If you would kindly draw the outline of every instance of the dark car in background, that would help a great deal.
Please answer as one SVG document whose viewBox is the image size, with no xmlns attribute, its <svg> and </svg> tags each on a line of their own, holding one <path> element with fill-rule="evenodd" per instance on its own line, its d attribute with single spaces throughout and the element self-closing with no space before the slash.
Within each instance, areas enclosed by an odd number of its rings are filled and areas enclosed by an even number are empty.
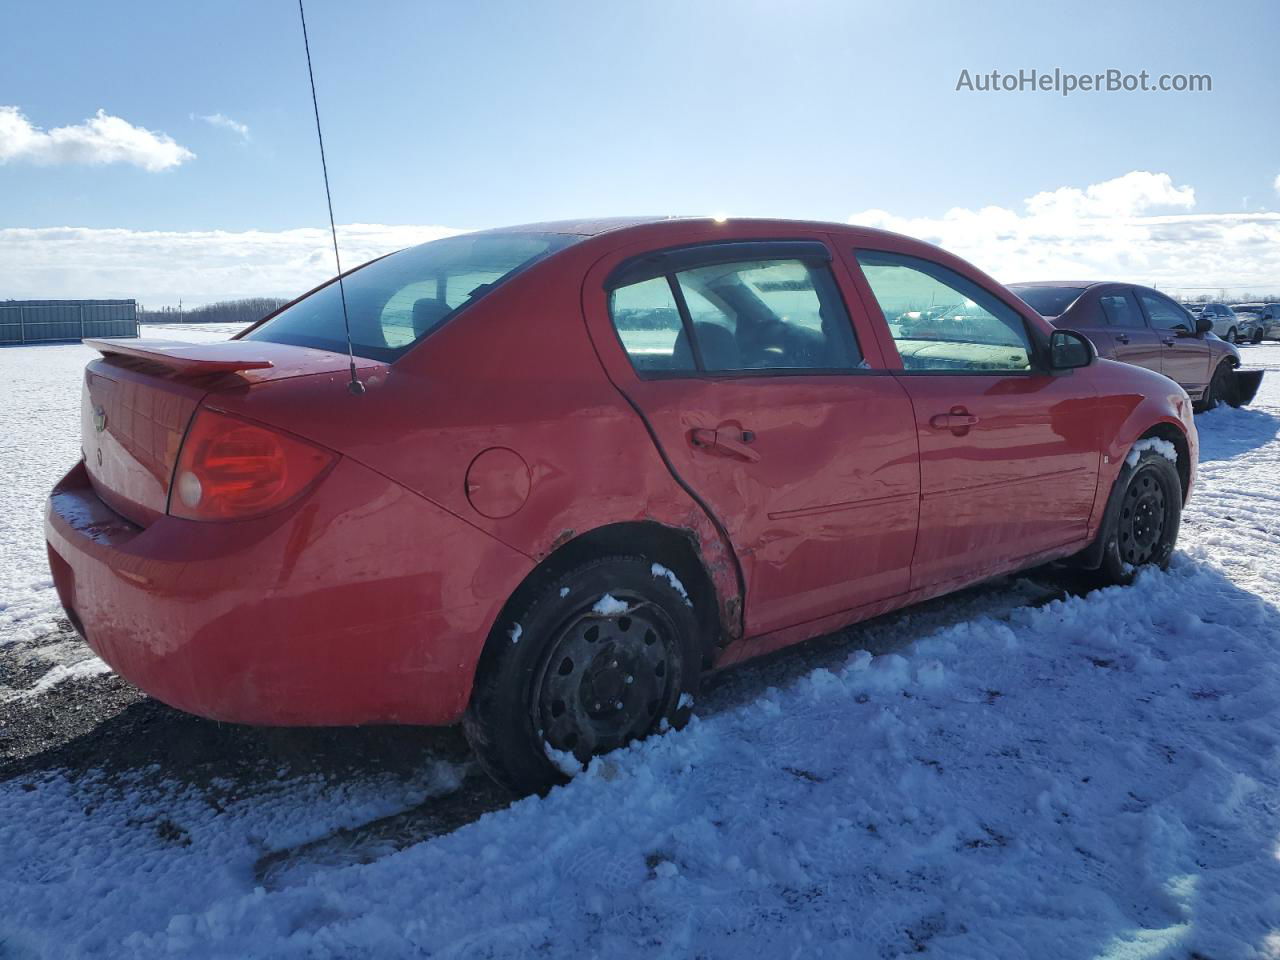
<svg viewBox="0 0 1280 960">
<path fill-rule="evenodd" d="M 1163 373 L 1183 387 L 1201 411 L 1225 403 L 1238 407 L 1252 401 L 1261 381 L 1262 371 L 1240 371 L 1241 356 L 1235 346 L 1212 334 L 1212 315 L 1193 315 L 1187 308 L 1152 288 L 1121 282 L 1073 282 L 1043 281 L 1010 284 L 1008 288 L 1058 328 L 1079 331 L 1091 340 L 1100 355 Z"/>
</svg>

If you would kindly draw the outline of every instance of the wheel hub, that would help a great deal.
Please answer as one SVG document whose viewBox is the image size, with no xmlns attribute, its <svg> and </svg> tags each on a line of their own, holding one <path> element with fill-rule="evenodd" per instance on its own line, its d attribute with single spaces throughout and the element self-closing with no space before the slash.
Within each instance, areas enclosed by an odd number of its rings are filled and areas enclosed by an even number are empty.
<svg viewBox="0 0 1280 960">
<path fill-rule="evenodd" d="M 1150 562 L 1155 559 L 1162 541 L 1167 522 L 1167 505 L 1164 487 L 1149 469 L 1140 471 L 1131 481 L 1122 505 L 1119 529 L 1120 552 L 1123 560 L 1134 566 Z"/>
<path fill-rule="evenodd" d="M 582 762 L 595 753 L 606 752 L 648 732 L 669 707 L 678 681 L 673 628 L 662 611 L 638 598 L 625 598 L 632 607 L 625 615 L 603 616 L 588 611 L 571 616 L 553 638 L 537 689 L 536 719 L 545 741 L 556 749 L 572 752 Z"/>
</svg>

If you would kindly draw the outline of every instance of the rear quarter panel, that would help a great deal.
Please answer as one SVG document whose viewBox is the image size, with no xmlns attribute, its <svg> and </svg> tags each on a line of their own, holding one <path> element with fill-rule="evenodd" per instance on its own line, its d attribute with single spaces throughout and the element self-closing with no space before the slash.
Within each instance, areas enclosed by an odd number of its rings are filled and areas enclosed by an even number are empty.
<svg viewBox="0 0 1280 960">
<path fill-rule="evenodd" d="M 366 379 L 367 393 L 352 397 L 341 374 L 303 378 L 221 393 L 205 402 L 288 429 L 339 451 L 393 479 L 536 563 L 573 537 L 609 523 L 649 520 L 687 531 L 696 539 L 724 610 L 738 610 L 737 569 L 730 550 L 700 507 L 673 481 L 640 420 L 605 376 L 586 331 L 580 300 L 583 277 L 608 235 L 575 245 L 515 277 L 431 335 L 383 373 Z M 518 579 L 505 585 L 507 596 L 518 587 Z"/>
</svg>

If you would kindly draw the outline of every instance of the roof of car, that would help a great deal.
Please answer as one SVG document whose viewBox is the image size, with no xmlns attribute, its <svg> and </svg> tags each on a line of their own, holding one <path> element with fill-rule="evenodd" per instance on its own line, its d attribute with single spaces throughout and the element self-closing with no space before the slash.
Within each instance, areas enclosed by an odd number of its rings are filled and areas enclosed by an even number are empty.
<svg viewBox="0 0 1280 960">
<path fill-rule="evenodd" d="M 1054 287 L 1083 289 L 1103 283 L 1116 282 L 1118 281 L 1025 281 L 1007 284 L 1010 287 Z"/>
<path fill-rule="evenodd" d="M 853 229 L 870 234 L 890 234 L 890 231 L 847 223 L 811 220 L 744 217 L 723 218 L 704 215 L 652 215 L 642 216 L 613 217 L 550 221 L 491 228 L 481 232 L 534 233 L 552 233 L 585 236 L 596 236 L 625 229 L 675 221 L 693 222 L 700 221 L 732 222 L 749 225 L 790 223 L 807 228 L 830 228 L 844 230 Z"/>
<path fill-rule="evenodd" d="M 653 215 L 649 216 L 611 217 L 571 220 L 547 221 L 492 228 L 483 232 L 551 233 L 584 236 L 594 236 L 626 228 L 679 219 L 699 219 L 691 217 Z"/>
</svg>

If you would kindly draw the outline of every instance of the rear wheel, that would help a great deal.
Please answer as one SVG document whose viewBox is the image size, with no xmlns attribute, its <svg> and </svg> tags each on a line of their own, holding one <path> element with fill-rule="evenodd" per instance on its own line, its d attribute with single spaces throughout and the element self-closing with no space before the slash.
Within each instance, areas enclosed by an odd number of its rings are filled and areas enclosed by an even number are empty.
<svg viewBox="0 0 1280 960">
<path fill-rule="evenodd" d="M 1261 343 L 1263 339 L 1263 332 L 1261 326 L 1255 327 L 1251 339 L 1251 343 L 1256 345 Z"/>
<path fill-rule="evenodd" d="M 1179 531 L 1182 503 L 1181 482 L 1174 463 L 1154 450 L 1142 450 L 1133 466 L 1126 462 L 1116 482 L 1104 521 L 1102 561 L 1097 573 L 1101 584 L 1129 584 L 1143 566 L 1166 568 L 1173 553 Z"/>
<path fill-rule="evenodd" d="M 666 576 L 655 576 L 651 560 L 616 556 L 593 560 L 547 583 L 526 603 L 511 624 L 499 624 L 484 651 L 463 728 L 480 763 L 493 778 L 516 793 L 543 792 L 568 779 L 567 770 L 665 727 L 681 727 L 688 719 L 699 681 L 700 662 L 697 621 L 692 607 Z"/>
</svg>

